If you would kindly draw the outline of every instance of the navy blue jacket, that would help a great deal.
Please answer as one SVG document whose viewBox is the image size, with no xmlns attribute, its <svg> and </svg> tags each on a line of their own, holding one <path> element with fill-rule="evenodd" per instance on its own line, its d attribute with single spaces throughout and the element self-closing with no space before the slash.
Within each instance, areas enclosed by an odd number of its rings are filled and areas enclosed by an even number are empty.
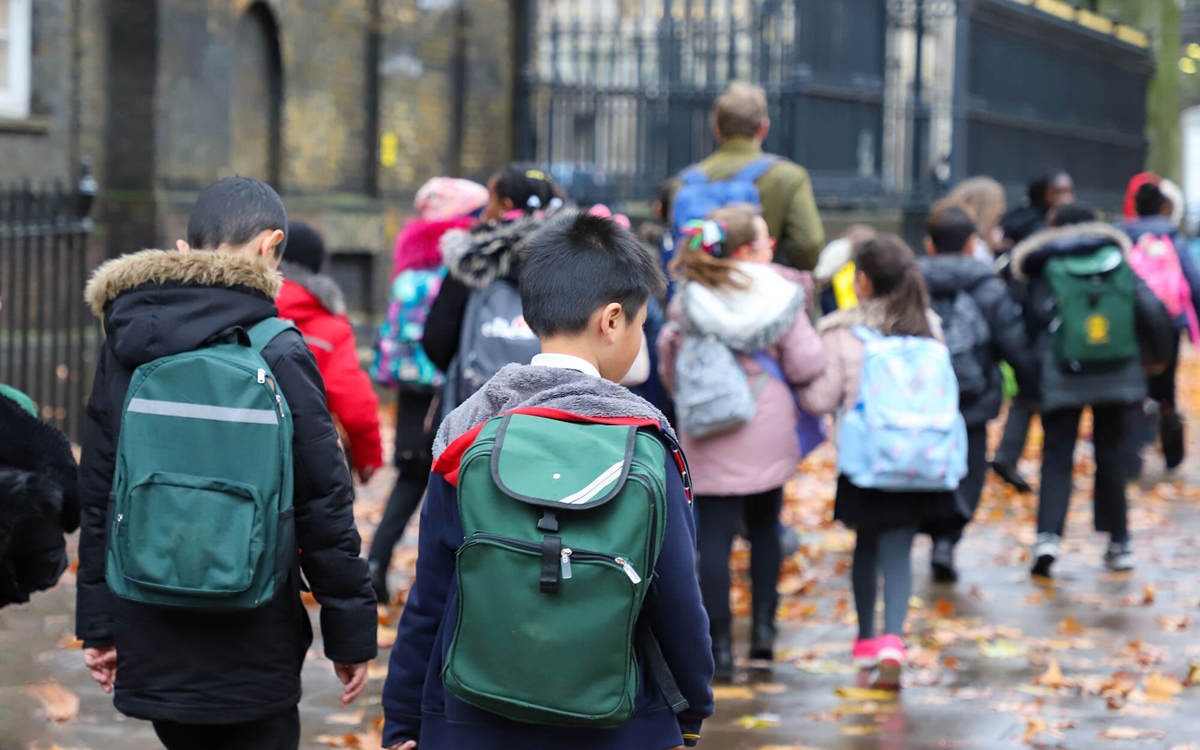
<svg viewBox="0 0 1200 750">
<path fill-rule="evenodd" d="M 658 750 L 696 743 L 702 721 L 714 711 L 709 683 L 713 668 L 707 622 L 696 581 L 695 564 L 696 534 L 692 509 L 673 458 L 668 455 L 666 469 L 668 510 L 663 546 L 655 568 L 655 581 L 641 618 L 647 618 L 679 687 L 691 708 L 675 716 L 643 660 L 633 718 L 621 727 L 605 729 L 564 728 L 517 723 L 466 704 L 445 690 L 440 675 L 457 620 L 457 588 L 455 578 L 455 553 L 464 540 L 454 487 L 438 474 L 431 478 L 421 517 L 416 578 L 399 625 L 383 692 L 384 720 L 383 746 L 416 739 L 421 750 L 509 750 L 513 748 L 536 748 L 540 750 Z"/>
</svg>

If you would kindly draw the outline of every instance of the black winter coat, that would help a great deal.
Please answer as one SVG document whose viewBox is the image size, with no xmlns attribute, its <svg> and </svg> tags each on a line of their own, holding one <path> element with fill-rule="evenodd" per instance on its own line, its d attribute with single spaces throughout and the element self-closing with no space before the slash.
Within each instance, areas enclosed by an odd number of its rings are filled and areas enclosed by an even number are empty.
<svg viewBox="0 0 1200 750">
<path fill-rule="evenodd" d="M 28 601 L 31 593 L 53 587 L 67 566 L 64 533 L 73 532 L 79 525 L 80 510 L 77 489 L 77 467 L 69 443 L 59 431 L 42 422 L 8 398 L 0 396 L 0 606 Z"/>
<path fill-rule="evenodd" d="M 955 297 L 960 291 L 970 294 L 981 311 L 989 329 L 989 346 L 979 351 L 980 363 L 989 380 L 987 390 L 970 401 L 960 402 L 960 409 L 969 428 L 983 425 L 998 415 L 1003 398 L 1003 378 L 999 365 L 1001 361 L 1007 361 L 1012 366 L 1023 389 L 1032 392 L 1036 387 L 1038 361 L 1032 354 L 1023 319 L 1021 306 L 1013 299 L 1004 283 L 987 264 L 964 255 L 940 255 L 920 258 L 920 266 L 931 297 Z"/>
<path fill-rule="evenodd" d="M 1089 253 L 1105 246 L 1117 246 L 1127 255 L 1132 246 L 1129 238 L 1122 232 L 1104 223 L 1093 222 L 1041 230 L 1012 250 L 1012 269 L 1014 280 L 1028 284 L 1029 291 L 1024 307 L 1027 326 L 1037 332 L 1036 353 L 1040 360 L 1040 386 L 1036 396 L 1042 413 L 1092 405 L 1140 403 L 1146 396 L 1146 382 L 1143 364 L 1161 364 L 1168 360 L 1176 333 L 1166 309 L 1145 283 L 1135 274 L 1135 310 L 1137 333 L 1142 353 L 1141 361 L 1134 360 L 1118 370 L 1084 374 L 1067 373 L 1054 361 L 1049 330 L 1055 316 L 1055 304 L 1043 272 L 1048 261 L 1055 256 Z"/>
<path fill-rule="evenodd" d="M 115 598 L 105 583 L 105 556 L 115 455 L 125 394 L 136 367 L 164 356 L 194 349 L 237 327 L 245 329 L 278 312 L 273 302 L 281 278 L 258 260 L 224 253 L 144 251 L 107 262 L 95 272 L 86 293 L 93 310 L 104 321 L 105 337 L 88 406 L 80 478 L 83 513 L 78 581 L 76 632 L 86 647 L 117 646 L 116 708 L 137 718 L 199 724 L 248 722 L 293 708 L 300 699 L 300 669 L 312 640 L 311 623 L 299 596 L 301 568 L 318 602 L 326 656 L 337 662 L 363 662 L 376 656 L 376 606 L 352 513 L 353 489 L 313 356 L 298 332 L 284 332 L 262 351 L 291 409 L 294 423 L 294 500 L 298 564 L 272 601 L 254 610 L 232 613 L 210 613 L 165 609 Z"/>
</svg>

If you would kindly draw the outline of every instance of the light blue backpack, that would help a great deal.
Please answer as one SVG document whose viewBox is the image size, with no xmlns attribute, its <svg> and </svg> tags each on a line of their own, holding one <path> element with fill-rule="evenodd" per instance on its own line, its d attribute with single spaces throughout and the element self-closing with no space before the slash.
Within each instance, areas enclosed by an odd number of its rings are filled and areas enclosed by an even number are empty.
<svg viewBox="0 0 1200 750">
<path fill-rule="evenodd" d="M 896 491 L 953 491 L 966 473 L 967 440 L 965 423 L 958 409 L 958 385 L 947 346 L 931 338 L 884 335 L 863 327 L 855 327 L 852 332 L 863 341 L 865 349 L 861 381 L 855 407 L 842 415 L 838 430 L 838 471 L 858 487 Z"/>
</svg>

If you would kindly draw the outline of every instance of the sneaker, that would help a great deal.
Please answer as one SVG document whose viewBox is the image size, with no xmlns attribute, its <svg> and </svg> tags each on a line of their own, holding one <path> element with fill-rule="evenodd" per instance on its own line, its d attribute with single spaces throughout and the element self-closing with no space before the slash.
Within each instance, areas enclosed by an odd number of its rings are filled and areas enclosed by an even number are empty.
<svg viewBox="0 0 1200 750">
<path fill-rule="evenodd" d="M 1019 470 L 1015 467 L 999 461 L 992 461 L 991 466 L 992 470 L 1004 481 L 1015 488 L 1019 492 L 1023 494 L 1028 494 L 1034 492 L 1028 481 L 1020 474 Z"/>
<path fill-rule="evenodd" d="M 1050 577 L 1050 570 L 1057 557 L 1061 537 L 1057 534 L 1046 532 L 1040 532 L 1037 537 L 1033 550 L 1034 564 L 1032 570 L 1032 575 L 1040 577 Z"/>
<path fill-rule="evenodd" d="M 1129 542 L 1111 542 L 1108 546 L 1103 557 L 1103 561 L 1108 570 L 1116 572 L 1122 572 L 1132 570 L 1134 566 L 1133 554 Z"/>
<path fill-rule="evenodd" d="M 947 539 L 935 539 L 930 557 L 933 581 L 940 583 L 952 583 L 957 581 L 958 577 L 954 562 L 954 543 Z"/>
<path fill-rule="evenodd" d="M 852 653 L 852 659 L 855 666 L 872 668 L 876 665 L 879 647 L 878 638 L 859 638 L 854 641 Z"/>
<path fill-rule="evenodd" d="M 878 650 L 877 654 L 879 674 L 877 684 L 881 687 L 899 687 L 902 668 L 906 661 L 906 651 L 901 638 L 895 635 L 889 634 L 876 639 Z"/>
<path fill-rule="evenodd" d="M 1176 468 L 1183 462 L 1185 455 L 1185 436 L 1183 422 L 1177 413 L 1162 414 L 1159 427 L 1163 453 L 1167 470 L 1172 470 Z"/>
</svg>

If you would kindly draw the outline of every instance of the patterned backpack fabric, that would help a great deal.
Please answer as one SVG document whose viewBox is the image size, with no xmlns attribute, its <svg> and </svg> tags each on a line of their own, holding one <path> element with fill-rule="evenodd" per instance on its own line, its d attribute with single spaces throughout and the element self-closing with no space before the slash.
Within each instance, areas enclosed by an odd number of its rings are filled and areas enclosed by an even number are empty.
<svg viewBox="0 0 1200 750">
<path fill-rule="evenodd" d="M 838 429 L 838 469 L 857 487 L 895 491 L 953 491 L 966 473 L 967 440 L 965 423 L 958 407 L 958 386 L 948 349 L 936 340 L 922 337 L 886 336 L 864 327 L 855 327 L 852 332 L 863 341 L 865 350 L 859 392 L 854 409 L 842 415 Z"/>
<path fill-rule="evenodd" d="M 445 267 L 433 270 L 407 270 L 399 274 L 393 283 L 385 319 L 379 331 L 374 360 L 370 370 L 371 377 L 378 384 L 394 388 L 399 386 L 440 387 L 444 381 L 444 377 L 428 358 L 421 344 L 428 313 L 439 292 L 446 273 Z"/>
<path fill-rule="evenodd" d="M 1170 236 L 1147 233 L 1139 238 L 1129 254 L 1129 264 L 1162 302 L 1173 319 L 1185 315 L 1190 338 L 1193 343 L 1200 343 L 1200 327 L 1195 310 L 1190 287 L 1183 272 L 1177 250 Z"/>
<path fill-rule="evenodd" d="M 751 421 L 756 413 L 756 395 L 751 388 L 744 370 L 731 350 L 714 336 L 697 335 L 693 333 L 684 338 L 675 361 L 675 408 L 680 429 L 693 439 L 718 435 L 738 428 Z"/>
</svg>

